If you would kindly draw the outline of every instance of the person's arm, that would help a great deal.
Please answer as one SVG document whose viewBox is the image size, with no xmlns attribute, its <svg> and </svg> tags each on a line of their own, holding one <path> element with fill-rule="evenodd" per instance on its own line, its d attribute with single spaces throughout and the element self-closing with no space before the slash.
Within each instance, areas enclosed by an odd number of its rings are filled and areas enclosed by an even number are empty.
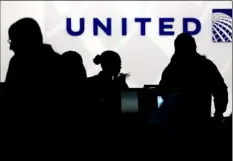
<svg viewBox="0 0 233 161">
<path fill-rule="evenodd" d="M 224 81 L 224 80 L 216 66 L 211 62 L 210 63 L 210 68 L 211 66 L 210 74 L 211 80 L 210 78 L 211 90 L 214 98 L 215 110 L 215 115 L 214 113 L 215 118 L 222 118 L 223 116 L 223 114 L 226 110 L 228 102 L 228 95 L 227 86 Z"/>
<path fill-rule="evenodd" d="M 163 99 L 163 101 L 166 97 L 176 91 L 174 89 L 174 84 L 173 80 L 174 82 L 173 76 L 174 78 L 173 74 L 174 74 L 171 67 L 168 65 L 164 70 L 162 74 L 161 81 L 160 79 L 159 86 L 159 92 Z"/>
</svg>

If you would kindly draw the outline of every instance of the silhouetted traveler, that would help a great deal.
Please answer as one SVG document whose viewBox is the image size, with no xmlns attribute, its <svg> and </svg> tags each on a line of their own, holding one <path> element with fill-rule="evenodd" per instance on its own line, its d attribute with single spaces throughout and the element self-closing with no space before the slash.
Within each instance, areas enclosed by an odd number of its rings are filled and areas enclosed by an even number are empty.
<svg viewBox="0 0 233 161">
<path fill-rule="evenodd" d="M 90 78 L 88 78 L 88 83 L 89 87 L 91 90 L 94 105 L 92 106 L 95 106 L 93 110 L 98 111 L 100 117 L 104 118 L 103 122 L 104 121 L 108 123 L 108 119 L 112 120 L 119 116 L 121 112 L 120 103 L 120 91 L 128 88 L 128 86 L 126 82 L 126 77 L 128 76 L 124 74 L 120 74 L 121 66 L 121 59 L 119 55 L 115 52 L 113 51 L 106 51 L 101 54 L 102 55 L 97 55 L 94 59 L 94 63 L 98 65 L 99 64 L 101 65 L 102 69 L 102 71 L 97 75 Z"/>
<path fill-rule="evenodd" d="M 74 51 L 68 51 L 62 54 L 64 74 L 65 76 L 65 91 L 66 95 L 62 98 L 66 100 L 66 107 L 71 109 L 69 111 L 70 118 L 73 118 L 74 122 L 78 121 L 78 120 L 82 119 L 82 116 L 85 117 L 85 108 L 87 108 L 85 104 L 86 102 L 86 82 L 87 76 L 85 67 L 84 67 L 82 58 L 80 54 Z"/>
<path fill-rule="evenodd" d="M 169 120 L 167 124 L 173 125 L 184 128 L 185 126 L 185 131 L 191 130 L 189 134 L 182 138 L 184 147 L 190 146 L 189 148 L 183 149 L 190 153 L 194 151 L 191 147 L 199 146 L 198 148 L 199 154 L 205 154 L 207 149 L 209 134 L 208 128 L 211 114 L 211 104 L 212 96 L 213 94 L 216 112 L 215 113 L 215 119 L 219 120 L 222 118 L 227 106 L 228 100 L 228 96 L 227 87 L 219 71 L 212 61 L 197 53 L 195 39 L 190 35 L 186 33 L 179 34 L 175 41 L 175 53 L 172 57 L 170 62 L 163 72 L 161 81 L 159 85 L 160 91 L 164 100 L 164 105 L 160 106 L 161 111 L 167 111 L 159 116 L 161 120 Z M 175 128 L 179 134 L 183 132 L 179 128 Z M 162 108 L 168 108 L 163 110 Z"/>
<path fill-rule="evenodd" d="M 97 66 L 98 65 L 100 64 L 102 68 L 102 71 L 97 75 L 91 78 L 93 79 L 97 79 L 99 83 L 103 83 L 108 82 L 114 83 L 115 87 L 122 90 L 123 89 L 127 89 L 128 87 L 127 83 L 126 82 L 126 78 L 127 74 L 120 74 L 121 66 L 121 59 L 119 55 L 116 52 L 112 51 L 106 51 L 101 54 L 102 55 L 98 55 L 94 58 L 94 62 Z"/>
<path fill-rule="evenodd" d="M 175 53 L 171 59 L 171 61 L 164 71 L 159 86 L 164 100 L 166 100 L 166 97 L 170 95 L 170 94 L 179 93 L 183 100 L 184 108 L 180 109 L 183 115 L 181 116 L 186 116 L 189 121 L 193 120 L 195 122 L 201 121 L 199 122 L 206 121 L 210 118 L 211 112 L 211 100 L 213 94 L 216 112 L 215 115 L 216 118 L 221 118 L 226 109 L 228 101 L 228 96 L 227 87 L 220 73 L 217 68 L 212 61 L 201 55 L 196 52 L 196 43 L 194 38 L 190 35 L 186 33 L 181 33 L 183 34 L 178 35 L 175 41 Z"/>
<path fill-rule="evenodd" d="M 80 54 L 74 51 L 68 51 L 64 53 L 63 52 L 62 56 L 64 63 L 66 71 L 67 76 L 66 77 L 67 81 L 71 83 L 71 82 L 78 83 L 80 81 L 85 81 L 85 80 L 87 77 L 86 70 L 83 64 L 83 62 L 82 58 Z"/>
<path fill-rule="evenodd" d="M 44 44 L 42 34 L 38 24 L 33 18 L 23 18 L 12 24 L 9 30 L 9 36 L 10 50 L 14 51 L 14 56 L 10 59 L 9 67 L 6 78 L 4 94 L 8 101 L 7 104 L 10 109 L 11 107 L 11 118 L 18 122 L 24 121 L 23 125 L 29 125 L 34 127 L 42 123 L 46 124 L 48 126 L 53 122 L 54 124 L 57 120 L 56 119 L 61 112 L 59 106 L 59 97 L 62 97 L 62 86 L 61 82 L 63 77 L 61 71 L 61 56 L 54 51 L 50 45 Z"/>
</svg>

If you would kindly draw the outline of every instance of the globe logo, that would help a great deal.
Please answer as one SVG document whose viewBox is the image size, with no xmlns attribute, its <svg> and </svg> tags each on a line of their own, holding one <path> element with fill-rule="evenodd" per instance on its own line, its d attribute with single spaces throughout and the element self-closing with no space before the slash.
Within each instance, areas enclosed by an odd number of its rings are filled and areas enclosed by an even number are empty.
<svg viewBox="0 0 233 161">
<path fill-rule="evenodd" d="M 213 10 L 212 21 L 212 38 L 213 42 L 232 42 L 232 9 L 215 9 Z"/>
</svg>

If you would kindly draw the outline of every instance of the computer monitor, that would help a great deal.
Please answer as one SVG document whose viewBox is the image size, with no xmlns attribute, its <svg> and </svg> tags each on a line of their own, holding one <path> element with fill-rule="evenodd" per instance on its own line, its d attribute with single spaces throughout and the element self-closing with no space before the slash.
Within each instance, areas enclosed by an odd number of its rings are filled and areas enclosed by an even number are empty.
<svg viewBox="0 0 233 161">
<path fill-rule="evenodd" d="M 125 90 L 121 92 L 121 108 L 123 113 L 141 113 L 148 112 L 153 109 L 159 107 L 162 101 L 160 97 L 158 95 L 156 88 L 151 89 L 145 88 L 130 88 L 132 89 Z"/>
<path fill-rule="evenodd" d="M 161 96 L 157 95 L 159 96 L 157 96 L 158 108 L 160 108 L 164 101 Z"/>
<path fill-rule="evenodd" d="M 139 111 L 138 95 L 138 90 L 136 89 L 131 89 L 123 91 L 122 90 L 121 97 L 121 108 L 123 113 L 138 113 Z"/>
</svg>

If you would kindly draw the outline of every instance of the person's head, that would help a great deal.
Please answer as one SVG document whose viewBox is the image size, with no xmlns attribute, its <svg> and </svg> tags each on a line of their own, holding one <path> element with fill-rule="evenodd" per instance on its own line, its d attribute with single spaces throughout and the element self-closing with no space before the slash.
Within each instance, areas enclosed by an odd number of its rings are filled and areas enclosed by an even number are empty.
<svg viewBox="0 0 233 161">
<path fill-rule="evenodd" d="M 106 51 L 101 54 L 102 55 L 97 55 L 94 59 L 94 63 L 97 65 L 101 64 L 102 70 L 107 73 L 111 75 L 112 76 L 116 76 L 120 73 L 121 67 L 121 59 L 118 53 L 117 53 L 113 51 Z"/>
<path fill-rule="evenodd" d="M 62 57 L 69 62 L 73 63 L 77 65 L 82 65 L 83 64 L 83 60 L 80 54 L 75 51 L 68 51 L 64 53 L 63 52 Z"/>
<path fill-rule="evenodd" d="M 195 40 L 190 34 L 186 33 L 182 33 L 180 34 L 176 37 L 174 45 L 175 45 L 175 52 L 181 54 L 186 54 L 186 55 L 190 53 L 195 53 L 196 51 L 196 44 Z"/>
<path fill-rule="evenodd" d="M 84 78 L 85 79 L 87 77 L 85 68 L 83 64 L 83 60 L 80 54 L 75 51 L 68 51 L 64 53 L 63 52 L 62 57 L 63 58 L 66 68 L 67 66 L 68 71 L 65 72 L 72 75 L 72 78 L 76 78 L 80 79 Z M 78 81 L 75 79 L 71 80 L 69 81 Z"/>
<path fill-rule="evenodd" d="M 33 48 L 42 44 L 43 44 L 43 40 L 42 33 L 40 27 L 36 21 L 34 19 L 30 18 L 24 18 L 17 21 L 13 24 L 10 27 L 8 32 L 9 36 L 10 50 L 13 50 L 15 53 L 27 50 L 33 49 Z"/>
</svg>

